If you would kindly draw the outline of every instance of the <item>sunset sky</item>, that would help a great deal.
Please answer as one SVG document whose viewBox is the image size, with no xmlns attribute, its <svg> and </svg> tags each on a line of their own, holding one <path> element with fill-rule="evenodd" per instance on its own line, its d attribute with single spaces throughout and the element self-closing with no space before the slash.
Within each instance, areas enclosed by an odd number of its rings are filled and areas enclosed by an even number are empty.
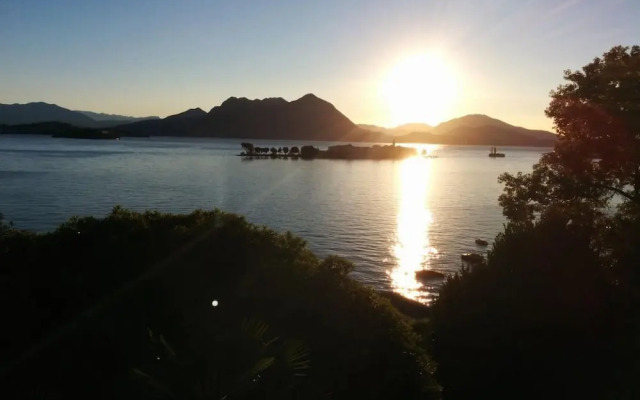
<svg viewBox="0 0 640 400">
<path fill-rule="evenodd" d="M 544 115 L 550 91 L 562 82 L 563 70 L 580 68 L 615 45 L 640 44 L 640 1 L 560 0 L 502 0 L 490 1 L 460 0 L 386 1 L 326 0 L 322 1 L 86 0 L 82 1 L 0 0 L 0 104 L 44 101 L 72 109 L 138 116 L 155 115 L 163 117 L 197 106 L 207 111 L 231 96 L 252 98 L 281 97 L 292 101 L 310 92 L 330 102 L 354 122 L 390 126 L 408 122 L 436 123 L 467 114 L 486 114 L 512 124 L 539 129 L 551 129 L 552 123 Z"/>
</svg>

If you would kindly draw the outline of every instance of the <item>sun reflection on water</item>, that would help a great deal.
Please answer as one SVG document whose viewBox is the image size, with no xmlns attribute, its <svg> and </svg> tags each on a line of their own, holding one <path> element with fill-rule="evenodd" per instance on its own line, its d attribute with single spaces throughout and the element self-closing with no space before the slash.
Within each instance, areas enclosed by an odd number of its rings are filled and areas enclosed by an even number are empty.
<svg viewBox="0 0 640 400">
<path fill-rule="evenodd" d="M 404 161 L 398 170 L 399 182 L 399 207 L 398 211 L 396 239 L 391 250 L 397 261 L 396 265 L 390 272 L 391 283 L 393 290 L 409 298 L 423 302 L 427 302 L 423 284 L 416 279 L 416 272 L 430 267 L 430 260 L 437 255 L 437 250 L 430 245 L 429 228 L 433 221 L 432 213 L 428 208 L 428 199 L 432 159 L 416 157 Z M 435 148 L 427 148 L 427 154 L 432 153 Z"/>
</svg>

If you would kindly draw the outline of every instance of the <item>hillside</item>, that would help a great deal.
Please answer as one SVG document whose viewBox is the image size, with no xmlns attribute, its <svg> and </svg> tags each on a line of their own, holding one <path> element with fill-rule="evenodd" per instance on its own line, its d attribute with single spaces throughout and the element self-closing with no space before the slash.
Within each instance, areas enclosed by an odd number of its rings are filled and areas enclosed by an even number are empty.
<svg viewBox="0 0 640 400">
<path fill-rule="evenodd" d="M 404 124 L 394 128 L 386 128 L 373 125 L 356 125 L 330 103 L 312 94 L 308 94 L 291 102 L 281 98 L 251 99 L 231 97 L 218 106 L 212 108 L 208 113 L 198 107 L 161 119 L 154 117 L 139 118 L 82 111 L 72 111 L 54 104 L 38 103 L 0 105 L 0 125 L 19 125 L 43 122 L 61 122 L 80 127 L 104 128 L 117 126 L 120 135 L 139 136 L 184 136 L 259 139 L 305 140 L 347 142 L 378 142 L 419 143 L 533 146 L 552 146 L 557 137 L 550 132 L 519 127 L 485 115 L 475 114 L 449 120 L 434 127 L 419 123 Z"/>
<path fill-rule="evenodd" d="M 298 99 L 290 102 L 280 98 L 269 98 L 261 100 L 250 100 L 246 98 L 230 97 L 219 106 L 213 107 L 208 114 L 198 108 L 160 120 L 144 121 L 122 125 L 118 128 L 127 133 L 144 133 L 153 135 L 214 137 L 230 138 L 314 140 L 323 141 L 390 141 L 385 135 L 359 128 L 331 104 L 310 93 Z"/>
<path fill-rule="evenodd" d="M 194 108 L 178 114 L 161 119 L 145 120 L 118 126 L 118 129 L 128 135 L 143 136 L 194 136 L 193 133 L 206 117 L 207 113 L 199 108 Z"/>
<path fill-rule="evenodd" d="M 446 143 L 453 142 L 461 144 L 519 145 L 546 146 L 553 145 L 557 137 L 554 133 L 540 130 L 532 130 L 512 125 L 500 120 L 484 115 L 476 114 L 472 114 L 444 122 L 436 126 L 433 131 L 437 135 L 445 136 L 448 138 L 442 140 Z"/>
<path fill-rule="evenodd" d="M 421 123 L 407 123 L 396 127 L 390 128 L 367 124 L 358 124 L 358 127 L 370 131 L 382 133 L 389 136 L 393 137 L 397 137 L 409 134 L 418 133 L 428 133 L 432 131 L 433 127 L 427 124 Z"/>
<path fill-rule="evenodd" d="M 424 124 L 407 124 L 392 128 L 384 128 L 373 125 L 360 125 L 360 127 L 385 133 L 392 137 L 398 143 L 423 143 L 464 145 L 525 146 L 553 146 L 557 136 L 551 132 L 539 130 L 532 130 L 512 125 L 500 120 L 485 115 L 473 114 L 446 121 L 434 127 Z"/>
<path fill-rule="evenodd" d="M 126 116 L 115 114 L 100 113 L 88 111 L 75 110 L 75 111 L 85 115 L 98 122 L 117 122 L 121 123 L 126 122 L 135 122 L 143 120 L 156 119 L 160 118 L 156 116 L 138 117 Z"/>
<path fill-rule="evenodd" d="M 152 119 L 156 119 L 159 117 L 146 117 L 140 118 L 86 111 L 74 111 L 54 104 L 50 104 L 42 102 L 34 102 L 25 104 L 0 104 L 0 124 L 9 125 L 17 125 L 32 124 L 44 122 L 58 122 L 70 124 L 79 127 L 103 128 L 112 127 L 127 122 L 131 122 Z"/>
<path fill-rule="evenodd" d="M 95 126 L 95 121 L 91 118 L 81 113 L 77 112 L 52 104 L 41 102 L 23 104 L 0 104 L 0 124 L 14 125 L 56 121 L 83 127 L 91 127 Z"/>
</svg>

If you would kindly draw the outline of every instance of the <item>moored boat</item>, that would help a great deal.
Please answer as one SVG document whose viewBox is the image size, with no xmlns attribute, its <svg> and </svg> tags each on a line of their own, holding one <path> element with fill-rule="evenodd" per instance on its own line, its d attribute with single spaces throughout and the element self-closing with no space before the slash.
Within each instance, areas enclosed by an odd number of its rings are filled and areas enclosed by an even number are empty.
<svg viewBox="0 0 640 400">
<path fill-rule="evenodd" d="M 506 157 L 504 153 L 498 153 L 496 147 L 492 147 L 490 150 L 489 157 L 494 158 Z"/>
</svg>

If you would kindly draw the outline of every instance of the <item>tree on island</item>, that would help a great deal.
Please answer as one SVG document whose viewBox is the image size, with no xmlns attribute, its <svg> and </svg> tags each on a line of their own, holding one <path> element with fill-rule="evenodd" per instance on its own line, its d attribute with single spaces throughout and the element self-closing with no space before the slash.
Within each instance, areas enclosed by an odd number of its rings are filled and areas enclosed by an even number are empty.
<svg viewBox="0 0 640 400">
<path fill-rule="evenodd" d="M 242 148 L 245 149 L 247 155 L 251 155 L 254 154 L 255 149 L 253 144 L 251 143 L 244 142 L 240 144 Z"/>
<path fill-rule="evenodd" d="M 299 148 L 297 146 L 293 146 L 292 148 L 291 146 L 290 153 L 293 155 L 298 155 L 299 153 Z"/>
<path fill-rule="evenodd" d="M 446 399 L 487 398 L 638 398 L 640 392 L 640 279 L 640 48 L 616 46 L 578 71 L 566 71 L 564 77 L 568 82 L 551 93 L 551 102 L 545 113 L 552 118 L 559 137 L 553 152 L 543 155 L 530 174 L 502 174 L 499 181 L 506 185 L 499 201 L 508 222 L 503 233 L 498 236 L 485 264 L 462 272 L 445 283 L 433 308 L 433 351 L 438 365 L 438 375 Z"/>
<path fill-rule="evenodd" d="M 301 157 L 306 159 L 310 159 L 314 158 L 319 154 L 320 150 L 313 146 L 307 145 L 302 147 L 300 150 L 300 155 Z"/>
<path fill-rule="evenodd" d="M 285 146 L 285 147 L 282 148 L 283 153 L 286 155 L 289 153 L 289 148 Z"/>
</svg>

